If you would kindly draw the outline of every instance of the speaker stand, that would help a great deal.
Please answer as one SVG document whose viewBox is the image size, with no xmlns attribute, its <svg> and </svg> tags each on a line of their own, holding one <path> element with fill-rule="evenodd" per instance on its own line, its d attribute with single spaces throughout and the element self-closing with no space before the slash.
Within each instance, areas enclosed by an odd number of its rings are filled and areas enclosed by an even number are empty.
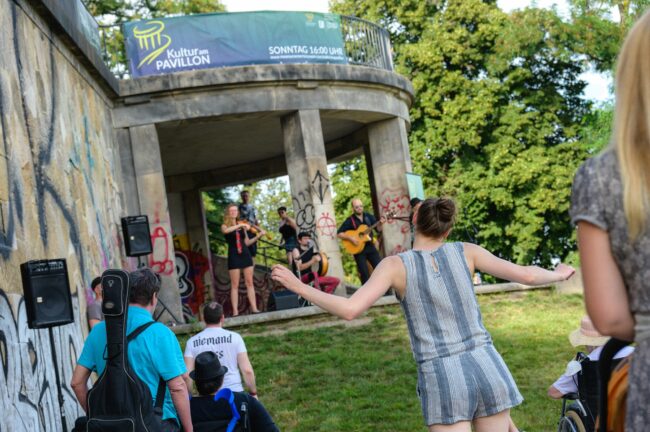
<svg viewBox="0 0 650 432">
<path fill-rule="evenodd" d="M 182 324 L 182 322 L 178 320 L 171 310 L 170 310 L 160 298 L 158 298 L 158 303 L 161 307 L 161 311 L 156 315 L 153 317 L 156 322 L 164 312 L 167 311 L 174 321 L 176 326 L 176 324 Z"/>
<path fill-rule="evenodd" d="M 154 313 L 153 319 L 157 322 L 161 315 L 166 311 L 172 318 L 176 324 L 184 324 L 179 320 L 178 320 L 172 311 L 166 305 L 158 295 L 158 302 L 160 305 L 162 310 L 157 314 Z M 140 255 L 138 258 L 138 268 L 142 268 L 146 266 L 146 262 Z"/>
<path fill-rule="evenodd" d="M 60 410 L 62 426 L 62 431 L 68 431 L 65 413 L 64 406 L 64 401 L 61 390 L 60 378 L 59 373 L 59 369 L 57 360 L 52 326 L 48 328 L 49 333 L 51 352 L 55 368 L 55 373 L 56 385 Z"/>
</svg>

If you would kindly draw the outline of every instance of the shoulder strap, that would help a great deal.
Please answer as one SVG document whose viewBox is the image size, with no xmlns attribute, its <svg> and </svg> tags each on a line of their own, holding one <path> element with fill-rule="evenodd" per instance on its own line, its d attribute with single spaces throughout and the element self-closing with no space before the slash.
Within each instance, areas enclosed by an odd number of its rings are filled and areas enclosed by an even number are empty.
<svg viewBox="0 0 650 432">
<path fill-rule="evenodd" d="M 153 321 L 150 321 L 138 327 L 128 335 L 126 339 L 127 343 L 132 341 L 133 340 L 137 337 L 149 327 L 157 322 Z"/>
<path fill-rule="evenodd" d="M 356 223 L 354 214 L 350 216 L 350 219 L 354 229 L 356 230 L 357 229 L 357 225 Z"/>
<path fill-rule="evenodd" d="M 227 388 L 223 388 L 215 394 L 214 399 L 215 402 L 221 399 L 225 399 L 228 403 L 231 409 L 233 416 L 227 427 L 227 432 L 233 432 L 237 424 L 240 419 L 240 415 L 238 411 L 234 402 L 234 394 L 231 389 Z"/>
<path fill-rule="evenodd" d="M 154 407 L 154 411 L 157 415 L 162 416 L 162 407 L 164 402 L 164 398 L 166 389 L 166 384 L 165 380 L 161 376 L 159 380 Z M 136 338 L 148 328 L 154 324 L 156 324 L 156 321 L 150 321 L 138 327 L 127 336 L 127 344 Z"/>
</svg>

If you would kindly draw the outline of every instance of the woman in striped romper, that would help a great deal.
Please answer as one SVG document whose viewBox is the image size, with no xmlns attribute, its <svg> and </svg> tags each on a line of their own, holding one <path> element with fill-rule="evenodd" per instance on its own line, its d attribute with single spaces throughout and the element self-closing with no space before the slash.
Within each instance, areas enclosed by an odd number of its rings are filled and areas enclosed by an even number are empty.
<svg viewBox="0 0 650 432">
<path fill-rule="evenodd" d="M 418 366 L 418 392 L 424 417 L 430 431 L 442 432 L 471 431 L 472 424 L 477 432 L 507 432 L 509 425 L 509 409 L 519 404 L 523 400 L 507 367 L 493 345 L 489 334 L 483 325 L 470 274 L 477 270 L 497 277 L 530 285 L 541 285 L 568 279 L 574 272 L 574 268 L 561 264 L 552 272 L 536 266 L 520 266 L 496 257 L 482 247 L 469 243 L 447 243 L 446 239 L 454 224 L 456 210 L 453 200 L 442 198 L 424 200 L 414 214 L 413 219 L 416 230 L 413 250 L 383 259 L 367 282 L 349 298 L 328 295 L 300 282 L 290 270 L 278 265 L 273 267 L 273 278 L 312 303 L 340 317 L 350 320 L 359 316 L 392 287 L 404 310 L 414 356 Z"/>
</svg>

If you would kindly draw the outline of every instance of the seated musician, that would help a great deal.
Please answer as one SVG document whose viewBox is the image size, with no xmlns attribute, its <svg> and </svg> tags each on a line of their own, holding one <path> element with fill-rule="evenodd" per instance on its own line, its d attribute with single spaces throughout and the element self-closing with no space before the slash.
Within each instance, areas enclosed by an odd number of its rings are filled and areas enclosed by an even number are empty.
<svg viewBox="0 0 650 432">
<path fill-rule="evenodd" d="M 300 273 L 300 277 L 303 283 L 307 283 L 314 282 L 314 287 L 323 291 L 329 294 L 333 293 L 340 281 L 338 278 L 330 276 L 323 276 L 319 275 L 318 271 L 312 268 L 322 260 L 321 255 L 317 251 L 317 245 L 311 238 L 311 234 L 307 232 L 300 232 L 298 235 L 298 243 L 297 247 L 293 249 L 293 259 L 297 269 Z"/>
</svg>

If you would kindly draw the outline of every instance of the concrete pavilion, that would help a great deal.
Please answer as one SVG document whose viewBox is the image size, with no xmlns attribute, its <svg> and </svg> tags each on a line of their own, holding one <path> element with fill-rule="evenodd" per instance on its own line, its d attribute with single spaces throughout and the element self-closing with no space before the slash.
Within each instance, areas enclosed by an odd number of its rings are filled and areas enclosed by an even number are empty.
<svg viewBox="0 0 650 432">
<path fill-rule="evenodd" d="M 120 81 L 118 98 L 113 113 L 113 124 L 117 132 L 125 178 L 124 189 L 128 213 L 146 213 L 165 232 L 175 236 L 186 234 L 188 243 L 195 250 L 209 250 L 200 194 L 202 190 L 250 182 L 289 174 L 294 214 L 301 229 L 315 233 L 322 249 L 330 257 L 330 273 L 343 279 L 341 255 L 334 227 L 341 222 L 335 219 L 326 165 L 362 154 L 366 156 L 372 192 L 372 203 L 376 215 L 394 211 L 403 216 L 408 214 L 408 192 L 405 173 L 411 171 L 407 134 L 413 91 L 410 81 L 392 71 L 392 62 L 388 58 L 381 68 L 362 65 L 292 64 L 260 65 L 206 69 Z M 395 253 L 409 246 L 408 223 L 395 221 L 385 227 L 382 244 L 386 254 Z"/>
</svg>

